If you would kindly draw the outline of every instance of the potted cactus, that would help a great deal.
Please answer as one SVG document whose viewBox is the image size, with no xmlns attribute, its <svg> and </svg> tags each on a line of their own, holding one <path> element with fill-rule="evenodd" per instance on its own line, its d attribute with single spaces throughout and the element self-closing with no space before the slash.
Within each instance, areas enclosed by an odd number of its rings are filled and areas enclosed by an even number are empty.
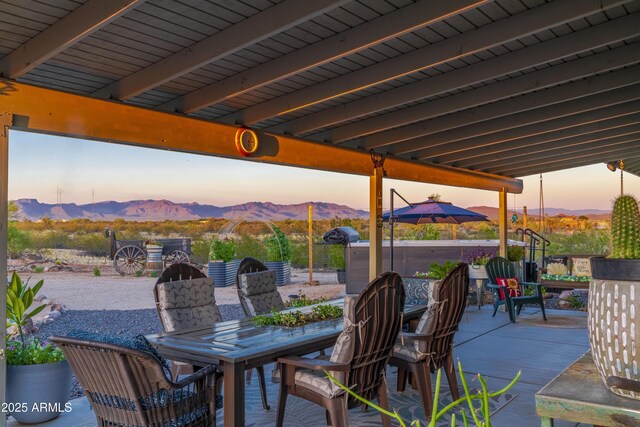
<svg viewBox="0 0 640 427">
<path fill-rule="evenodd" d="M 640 344 L 640 338 L 635 331 L 640 331 L 640 295 L 640 211 L 637 200 L 632 195 L 621 195 L 615 200 L 611 222 L 611 247 L 610 258 L 596 257 L 591 258 L 592 277 L 589 290 L 588 317 L 589 340 L 595 364 L 609 390 L 616 394 L 640 400 L 640 393 L 622 388 L 608 386 L 607 382 L 612 376 L 640 382 L 640 371 L 637 367 L 640 362 L 640 355 L 636 352 Z"/>
</svg>

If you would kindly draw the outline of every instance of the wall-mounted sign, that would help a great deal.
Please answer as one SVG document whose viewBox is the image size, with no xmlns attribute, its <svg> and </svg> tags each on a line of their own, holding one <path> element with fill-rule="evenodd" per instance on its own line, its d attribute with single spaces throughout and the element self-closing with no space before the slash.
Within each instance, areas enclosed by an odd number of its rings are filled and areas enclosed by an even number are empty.
<svg viewBox="0 0 640 427">
<path fill-rule="evenodd" d="M 256 152 L 259 146 L 259 140 L 256 132 L 248 128 L 239 128 L 236 133 L 235 138 L 236 147 L 242 156 L 249 157 Z"/>
</svg>

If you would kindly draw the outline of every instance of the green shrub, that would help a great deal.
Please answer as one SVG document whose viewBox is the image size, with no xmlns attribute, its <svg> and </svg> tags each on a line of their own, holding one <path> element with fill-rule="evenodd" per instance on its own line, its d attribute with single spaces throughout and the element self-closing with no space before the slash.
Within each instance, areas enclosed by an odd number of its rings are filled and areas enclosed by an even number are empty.
<svg viewBox="0 0 640 427">
<path fill-rule="evenodd" d="M 103 257 L 109 255 L 110 248 L 109 247 L 109 241 L 103 237 L 102 233 L 89 233 L 76 236 L 69 244 L 75 249 L 82 250 L 84 254 L 91 256 L 96 256 Z"/>
<path fill-rule="evenodd" d="M 249 235 L 244 234 L 239 237 L 236 243 L 237 251 L 237 256 L 241 259 L 247 257 L 253 257 L 260 260 L 263 260 L 267 258 L 267 252 L 265 246 L 262 241 L 257 238 L 253 237 Z"/>
<path fill-rule="evenodd" d="M 43 273 L 44 271 L 44 267 L 40 266 L 35 266 L 33 270 L 36 273 Z"/>
<path fill-rule="evenodd" d="M 198 264 L 204 265 L 209 261 L 210 244 L 206 241 L 202 239 L 195 239 L 192 241 L 191 250 L 192 252 L 191 259 Z"/>
<path fill-rule="evenodd" d="M 97 277 L 101 276 L 101 271 L 99 267 L 98 266 L 94 266 L 93 270 L 93 274 L 96 278 Z"/>
<path fill-rule="evenodd" d="M 50 343 L 45 345 L 41 344 L 39 340 L 33 339 L 24 343 L 19 341 L 12 340 L 8 342 L 6 353 L 7 365 L 32 365 L 58 362 L 64 360 L 64 354 L 59 348 L 55 347 Z"/>
<path fill-rule="evenodd" d="M 329 254 L 329 267 L 334 269 L 341 270 L 345 270 L 345 264 L 344 247 L 341 245 L 331 245 L 328 250 Z"/>
<path fill-rule="evenodd" d="M 511 262 L 516 262 L 521 261 L 523 257 L 525 252 L 525 248 L 522 246 L 508 246 L 507 249 L 507 259 Z"/>
<path fill-rule="evenodd" d="M 291 263 L 293 267 L 302 268 L 306 268 L 309 266 L 309 262 L 308 245 L 307 241 L 302 242 L 293 242 L 290 244 L 292 257 L 291 258 Z"/>
<path fill-rule="evenodd" d="M 220 260 L 226 262 L 233 260 L 236 256 L 236 245 L 234 241 L 228 238 L 220 239 L 212 239 L 210 246 L 209 259 L 212 260 Z"/>
<path fill-rule="evenodd" d="M 30 247 L 31 243 L 30 233 L 20 230 L 11 222 L 9 222 L 7 230 L 7 244 L 8 244 L 7 248 L 9 256 L 13 258 L 16 258 L 22 255 L 27 248 Z"/>
<path fill-rule="evenodd" d="M 158 272 L 156 271 L 152 271 L 149 273 L 149 277 L 156 278 L 159 276 Z"/>
<path fill-rule="evenodd" d="M 266 260 L 269 261 L 285 261 L 283 262 L 291 261 L 292 255 L 290 243 L 288 239 L 280 229 L 280 228 L 275 225 L 272 226 L 273 235 L 269 236 L 264 242 L 267 255 Z"/>
</svg>

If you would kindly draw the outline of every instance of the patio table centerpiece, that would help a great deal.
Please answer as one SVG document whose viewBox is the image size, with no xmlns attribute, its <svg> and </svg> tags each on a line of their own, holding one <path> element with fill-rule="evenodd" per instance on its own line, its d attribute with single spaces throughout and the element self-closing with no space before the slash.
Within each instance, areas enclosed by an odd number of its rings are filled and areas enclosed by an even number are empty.
<svg viewBox="0 0 640 427">
<path fill-rule="evenodd" d="M 35 296 L 44 283 L 42 279 L 33 287 L 28 287 L 28 280 L 25 284 L 15 271 L 7 288 L 7 324 L 11 326 L 14 336 L 9 339 L 6 352 L 7 368 L 7 386 L 6 409 L 18 422 L 30 424 L 46 422 L 58 417 L 62 411 L 71 410 L 67 405 L 70 396 L 72 375 L 71 370 L 61 350 L 49 343 L 43 343 L 38 340 L 26 338 L 25 329 L 31 319 L 45 308 L 44 304 L 31 309 Z"/>
</svg>

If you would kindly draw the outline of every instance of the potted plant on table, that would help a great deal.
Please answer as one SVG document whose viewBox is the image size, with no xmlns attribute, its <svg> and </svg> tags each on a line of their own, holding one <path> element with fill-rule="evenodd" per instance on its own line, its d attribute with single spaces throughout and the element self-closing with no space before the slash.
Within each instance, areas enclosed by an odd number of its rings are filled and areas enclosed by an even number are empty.
<svg viewBox="0 0 640 427">
<path fill-rule="evenodd" d="M 215 287 L 224 287 L 229 286 L 235 283 L 235 278 L 240 264 L 240 260 L 235 259 L 237 247 L 234 240 L 227 238 L 217 238 L 212 240 L 210 247 L 208 269 L 208 276 L 213 279 Z"/>
<path fill-rule="evenodd" d="M 496 253 L 490 253 L 485 251 L 482 247 L 478 246 L 478 247 L 465 256 L 465 261 L 470 265 L 469 271 L 469 275 L 470 279 L 480 280 L 481 279 L 486 279 L 488 278 L 485 267 L 488 262 Z"/>
<path fill-rule="evenodd" d="M 267 259 L 265 264 L 268 269 L 276 271 L 276 284 L 279 286 L 291 283 L 290 282 L 291 274 L 291 266 L 292 252 L 289 240 L 280 229 L 280 228 L 274 225 L 272 227 L 273 235 L 265 239 L 265 247 L 267 254 Z"/>
<path fill-rule="evenodd" d="M 621 195 L 614 201 L 611 223 L 611 250 L 610 257 L 591 257 L 592 278 L 590 282 L 588 305 L 588 328 L 590 345 L 595 365 L 609 390 L 616 394 L 640 400 L 640 393 L 620 387 L 614 387 L 607 383 L 613 377 L 640 382 L 640 356 L 637 352 L 640 344 L 640 262 L 640 211 L 637 200 L 632 195 Z"/>
<path fill-rule="evenodd" d="M 6 409 L 19 423 L 42 423 L 58 417 L 60 412 L 71 410 L 67 404 L 71 389 L 71 370 L 61 350 L 50 344 L 43 343 L 38 340 L 27 338 L 24 330 L 30 320 L 47 306 L 43 305 L 31 309 L 35 296 L 44 283 L 42 279 L 32 288 L 28 286 L 28 282 L 24 284 L 18 274 L 14 272 L 7 288 L 7 323 L 15 332 L 13 337 L 9 337 L 7 345 L 7 392 Z"/>
</svg>

